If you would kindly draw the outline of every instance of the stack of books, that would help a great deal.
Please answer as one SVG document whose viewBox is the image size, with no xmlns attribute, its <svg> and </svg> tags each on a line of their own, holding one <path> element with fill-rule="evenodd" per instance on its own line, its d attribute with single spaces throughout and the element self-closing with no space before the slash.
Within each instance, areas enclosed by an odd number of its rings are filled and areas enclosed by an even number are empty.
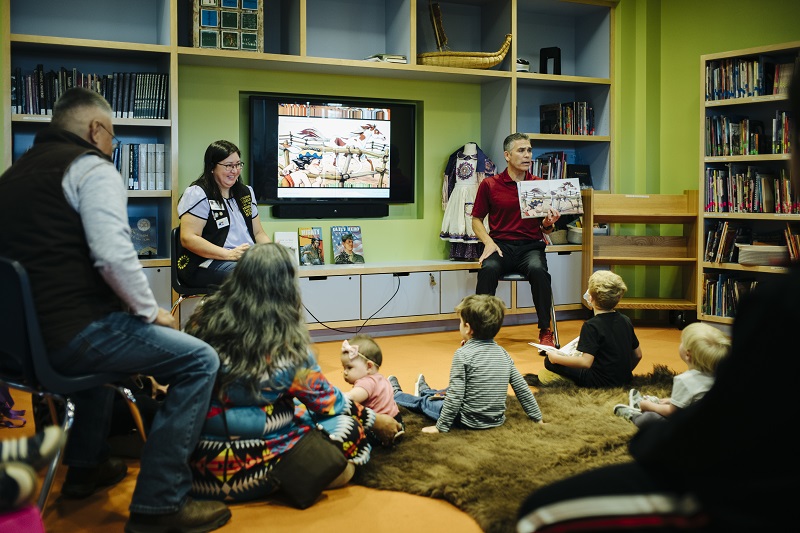
<svg viewBox="0 0 800 533">
<path fill-rule="evenodd" d="M 364 59 L 367 61 L 383 62 L 398 63 L 407 63 L 407 58 L 405 55 L 382 53 L 374 54 Z"/>
</svg>

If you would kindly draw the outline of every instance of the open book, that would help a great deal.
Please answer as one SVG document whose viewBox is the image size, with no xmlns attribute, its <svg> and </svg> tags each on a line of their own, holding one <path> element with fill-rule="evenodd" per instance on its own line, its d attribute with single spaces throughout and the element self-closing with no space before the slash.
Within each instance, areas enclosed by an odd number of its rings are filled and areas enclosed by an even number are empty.
<svg viewBox="0 0 800 533">
<path fill-rule="evenodd" d="M 559 349 L 554 347 L 531 342 L 529 344 L 543 351 L 565 356 L 580 356 L 582 352 L 578 352 L 576 348 L 580 337 L 577 337 Z"/>
<path fill-rule="evenodd" d="M 522 218 L 535 218 L 546 217 L 550 208 L 557 210 L 561 215 L 574 214 L 583 214 L 583 210 L 580 186 L 578 178 L 568 179 L 538 180 L 529 180 L 517 182 L 519 203 Z"/>
</svg>

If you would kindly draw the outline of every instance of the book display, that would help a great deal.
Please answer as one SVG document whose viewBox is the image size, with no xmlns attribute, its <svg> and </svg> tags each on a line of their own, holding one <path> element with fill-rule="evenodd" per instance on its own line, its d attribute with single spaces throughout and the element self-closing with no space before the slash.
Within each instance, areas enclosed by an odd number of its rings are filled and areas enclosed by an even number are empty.
<svg viewBox="0 0 800 533">
<path fill-rule="evenodd" d="M 761 279 L 785 271 L 783 266 L 796 250 L 796 236 L 800 223 L 799 191 L 791 190 L 789 163 L 792 149 L 789 132 L 796 117 L 789 117 L 786 75 L 790 76 L 800 56 L 800 41 L 738 50 L 701 56 L 700 193 L 701 220 L 697 242 L 700 265 L 697 276 L 698 316 L 703 321 L 732 324 L 739 298 Z"/>
<path fill-rule="evenodd" d="M 331 226 L 331 241 L 333 249 L 335 264 L 356 264 L 365 262 L 363 253 L 363 244 L 360 226 Z"/>
<path fill-rule="evenodd" d="M 298 241 L 299 247 L 298 252 L 300 265 L 321 265 L 325 264 L 324 247 L 322 236 L 322 227 L 304 227 L 298 229 Z"/>
<path fill-rule="evenodd" d="M 300 265 L 299 244 L 298 232 L 289 231 L 276 231 L 274 233 L 273 242 L 280 244 L 290 249 L 297 265 Z"/>
<path fill-rule="evenodd" d="M 131 239 L 140 258 L 154 257 L 158 255 L 158 249 L 159 245 L 158 236 L 158 222 L 157 217 L 129 217 L 129 222 L 131 229 Z"/>
</svg>

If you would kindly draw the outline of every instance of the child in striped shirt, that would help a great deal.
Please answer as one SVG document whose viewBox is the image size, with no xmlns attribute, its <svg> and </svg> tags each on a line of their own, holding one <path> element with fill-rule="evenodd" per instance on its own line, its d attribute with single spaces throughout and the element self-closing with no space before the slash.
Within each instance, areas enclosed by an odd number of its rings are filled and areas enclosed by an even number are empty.
<svg viewBox="0 0 800 533">
<path fill-rule="evenodd" d="M 502 325 L 505 307 L 500 299 L 491 295 L 471 295 L 464 298 L 455 309 L 460 319 L 459 329 L 463 340 L 460 348 L 455 352 L 451 365 L 448 387 L 444 390 L 435 390 L 428 387 L 422 375 L 418 378 L 416 395 L 403 393 L 395 376 L 388 378 L 394 389 L 394 398 L 397 405 L 422 413 L 436 421 L 436 425 L 423 428 L 423 432 L 430 433 L 447 432 L 452 428 L 483 429 L 498 427 L 504 423 L 508 387 L 510 383 L 527 416 L 535 422 L 543 423 L 541 410 L 529 387 L 506 351 L 493 340 Z"/>
</svg>

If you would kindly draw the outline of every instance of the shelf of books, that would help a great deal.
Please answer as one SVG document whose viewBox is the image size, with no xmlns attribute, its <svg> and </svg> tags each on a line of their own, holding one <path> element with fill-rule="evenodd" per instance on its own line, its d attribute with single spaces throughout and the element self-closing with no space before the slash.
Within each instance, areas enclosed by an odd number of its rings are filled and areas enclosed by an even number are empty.
<svg viewBox="0 0 800 533">
<path fill-rule="evenodd" d="M 698 241 L 700 264 L 698 271 L 698 316 L 701 320 L 725 324 L 733 323 L 739 300 L 766 277 L 784 273 L 786 261 L 798 258 L 798 234 L 800 230 L 800 205 L 797 191 L 792 191 L 789 173 L 792 147 L 790 141 L 791 121 L 797 119 L 788 115 L 788 86 L 793 71 L 800 60 L 800 41 L 701 56 L 701 114 L 700 209 L 702 216 Z"/>
</svg>

